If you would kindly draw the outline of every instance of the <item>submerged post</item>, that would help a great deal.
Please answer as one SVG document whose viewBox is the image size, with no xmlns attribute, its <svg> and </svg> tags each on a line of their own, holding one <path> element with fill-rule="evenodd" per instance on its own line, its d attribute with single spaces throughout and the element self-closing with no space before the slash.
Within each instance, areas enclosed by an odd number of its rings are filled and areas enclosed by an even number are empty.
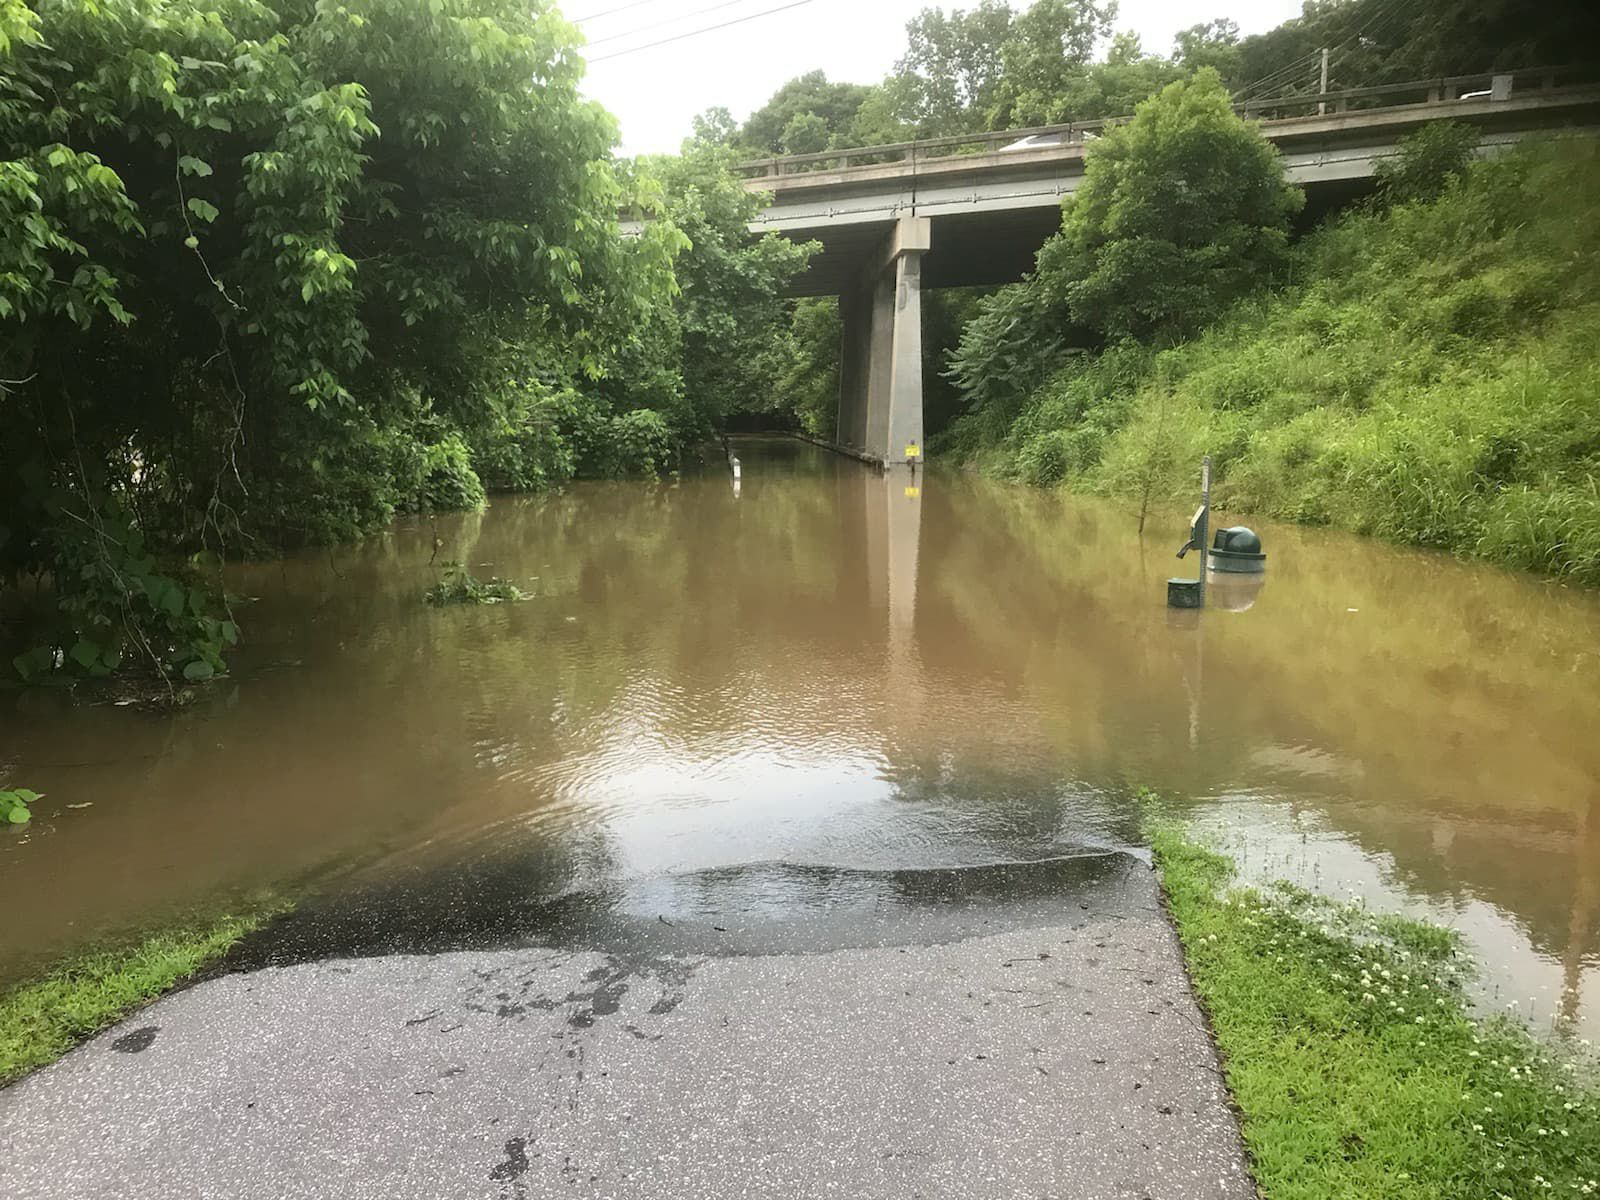
<svg viewBox="0 0 1600 1200">
<path fill-rule="evenodd" d="M 1210 499 L 1212 458 L 1205 454 L 1202 461 L 1201 485 L 1202 491 L 1201 503 L 1197 519 L 1195 542 L 1199 560 L 1198 582 L 1199 598 L 1199 607 L 1203 608 L 1205 603 L 1206 582 L 1209 542 L 1209 507 Z"/>
<path fill-rule="evenodd" d="M 1202 461 L 1201 502 L 1191 521 L 1189 539 L 1176 554 L 1181 560 L 1191 549 L 1198 550 L 1199 574 L 1196 580 L 1173 578 L 1168 581 L 1168 607 L 1200 609 L 1204 607 L 1207 561 L 1210 489 L 1211 485 L 1211 458 L 1207 454 Z"/>
</svg>

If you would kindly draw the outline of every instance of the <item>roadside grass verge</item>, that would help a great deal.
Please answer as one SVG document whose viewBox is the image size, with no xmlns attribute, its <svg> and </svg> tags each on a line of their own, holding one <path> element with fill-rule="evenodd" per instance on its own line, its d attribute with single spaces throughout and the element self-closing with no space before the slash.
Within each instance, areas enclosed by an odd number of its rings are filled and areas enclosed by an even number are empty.
<svg viewBox="0 0 1600 1200">
<path fill-rule="evenodd" d="M 1262 1193 L 1269 1200 L 1484 1200 L 1600 1196 L 1600 1075 L 1581 1044 L 1541 1041 L 1512 1020 L 1474 1018 L 1460 986 L 1471 966 L 1452 932 L 1424 922 L 1375 914 L 1360 905 L 1331 901 L 1285 884 L 1262 889 L 1237 886 L 1231 861 L 1166 828 L 1154 838 L 1155 853 L 1197 994 L 1211 1019 Z"/>
<path fill-rule="evenodd" d="M 41 976 L 12 985 L 0 993 L 0 1087 L 56 1059 L 82 1041 L 172 988 L 204 965 L 220 957 L 240 939 L 286 907 L 275 903 L 252 904 L 242 913 L 192 919 L 172 927 L 82 953 L 54 966 Z"/>
</svg>

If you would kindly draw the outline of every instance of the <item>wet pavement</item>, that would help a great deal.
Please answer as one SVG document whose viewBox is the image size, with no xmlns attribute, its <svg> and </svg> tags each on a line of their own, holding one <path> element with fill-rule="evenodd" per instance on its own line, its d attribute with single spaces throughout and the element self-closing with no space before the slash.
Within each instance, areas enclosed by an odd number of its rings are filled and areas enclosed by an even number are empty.
<svg viewBox="0 0 1600 1200">
<path fill-rule="evenodd" d="M 849 885 L 858 902 L 808 914 L 801 885 L 788 921 L 728 901 L 741 891 L 723 886 L 715 913 L 639 916 L 637 904 L 570 902 L 517 935 L 444 921 L 432 953 L 374 954 L 353 933 L 385 927 L 377 897 L 272 930 L 232 963 L 237 969 L 168 997 L 0 1096 L 0 1194 L 9 1198 L 210 1197 L 841 1197 L 1242 1199 L 1254 1195 L 1212 1046 L 1190 993 L 1148 863 L 1123 855 L 931 873 L 918 880 L 867 873 Z M 750 889 L 770 896 L 774 880 L 754 878 Z"/>
</svg>

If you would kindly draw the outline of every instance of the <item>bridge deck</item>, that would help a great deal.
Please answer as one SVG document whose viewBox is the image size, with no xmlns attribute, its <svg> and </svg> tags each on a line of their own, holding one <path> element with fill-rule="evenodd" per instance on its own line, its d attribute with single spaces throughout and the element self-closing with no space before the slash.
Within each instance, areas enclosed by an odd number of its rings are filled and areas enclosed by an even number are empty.
<svg viewBox="0 0 1600 1200">
<path fill-rule="evenodd" d="M 1085 158 L 1097 130 L 1116 122 L 1095 122 L 770 159 L 743 165 L 748 189 L 772 195 L 772 202 L 750 228 L 820 241 L 824 248 L 792 290 L 797 295 L 838 295 L 886 229 L 902 216 L 932 217 L 936 222 L 935 242 L 925 264 L 927 287 L 1007 283 L 1031 267 L 1034 252 L 1057 226 L 1059 204 L 1083 179 Z M 1282 151 L 1288 177 L 1309 189 L 1361 189 L 1382 161 L 1397 152 L 1398 139 L 1433 120 L 1452 119 L 1475 124 L 1489 153 L 1532 133 L 1565 128 L 1593 133 L 1600 124 L 1600 84 L 1552 85 L 1546 72 L 1540 87 L 1517 93 L 1504 81 L 1483 95 L 1354 109 L 1346 107 L 1352 94 L 1369 101 L 1391 94 L 1379 88 L 1296 101 L 1345 109 L 1262 120 L 1263 133 Z M 1433 89 L 1439 97 L 1490 77 L 1440 81 Z M 1032 136 L 1060 138 L 1055 144 L 1013 149 L 1002 148 Z"/>
</svg>

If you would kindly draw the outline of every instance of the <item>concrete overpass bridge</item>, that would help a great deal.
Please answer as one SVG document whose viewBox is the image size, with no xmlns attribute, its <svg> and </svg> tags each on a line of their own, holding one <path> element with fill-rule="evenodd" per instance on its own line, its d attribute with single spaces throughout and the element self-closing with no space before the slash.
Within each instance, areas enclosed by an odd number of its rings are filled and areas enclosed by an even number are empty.
<svg viewBox="0 0 1600 1200">
<path fill-rule="evenodd" d="M 1060 204 L 1082 181 L 1086 151 L 1103 129 L 1131 119 L 1122 118 L 765 159 L 740 165 L 748 188 L 772 196 L 751 231 L 819 241 L 823 248 L 790 289 L 794 296 L 838 295 L 844 325 L 838 434 L 840 445 L 889 465 L 918 457 L 923 443 L 921 289 L 1002 284 L 1022 279 L 1045 240 L 1060 227 Z M 1256 102 L 1239 106 L 1240 115 L 1261 121 L 1263 132 L 1282 153 L 1289 178 L 1303 186 L 1317 206 L 1332 205 L 1369 189 L 1376 166 L 1396 153 L 1398 139 L 1430 122 L 1452 118 L 1478 127 L 1484 152 L 1492 153 L 1531 133 L 1563 129 L 1600 132 L 1600 84 L 1572 81 L 1573 71 L 1543 68 L 1513 73 L 1454 77 Z"/>
</svg>

